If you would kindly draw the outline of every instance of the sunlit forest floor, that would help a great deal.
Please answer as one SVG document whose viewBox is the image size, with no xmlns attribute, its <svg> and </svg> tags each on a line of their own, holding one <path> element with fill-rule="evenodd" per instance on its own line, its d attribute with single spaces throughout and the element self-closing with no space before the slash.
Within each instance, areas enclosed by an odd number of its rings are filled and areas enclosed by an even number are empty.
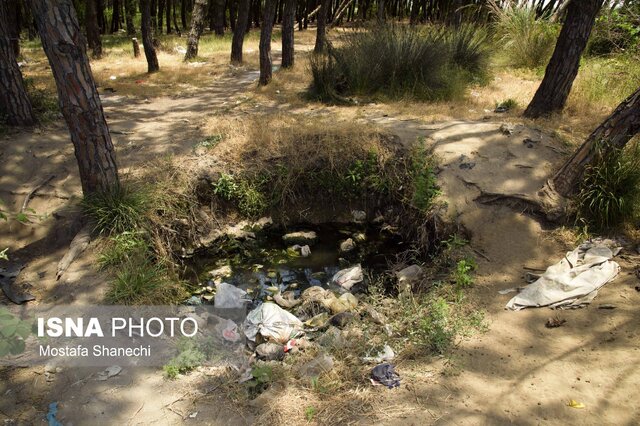
<svg viewBox="0 0 640 426">
<path fill-rule="evenodd" d="M 406 350 L 394 361 L 402 377 L 402 387 L 392 390 L 370 386 L 366 369 L 351 367 L 352 353 L 366 343 L 363 334 L 349 335 L 336 369 L 317 383 L 283 373 L 257 398 L 249 401 L 240 385 L 222 373 L 201 368 L 175 381 L 165 380 L 157 369 L 128 369 L 108 382 L 94 381 L 92 369 L 63 370 L 52 383 L 45 381 L 41 371 L 27 367 L 3 372 L 1 415 L 27 425 L 43 416 L 50 401 L 60 401 L 63 424 L 249 424 L 253 423 L 386 424 L 633 424 L 640 414 L 635 391 L 640 378 L 637 366 L 640 292 L 635 291 L 637 252 L 622 255 L 620 276 L 602 289 L 595 302 L 587 308 L 556 313 L 545 308 L 513 312 L 503 309 L 509 297 L 497 294 L 500 289 L 523 286 L 523 268 L 543 269 L 574 248 L 581 237 L 579 229 L 554 227 L 506 206 L 476 206 L 474 199 L 483 188 L 453 180 L 441 183 L 449 204 L 456 207 L 457 219 L 472 233 L 470 247 L 478 255 L 475 287 L 465 291 L 465 304 L 484 311 L 488 331 L 463 338 L 449 354 L 436 356 L 417 350 Z M 315 31 L 296 32 L 296 66 L 290 70 L 276 70 L 272 84 L 257 88 L 258 32 L 253 29 L 245 43 L 245 66 L 233 67 L 228 64 L 230 36 L 220 40 L 207 33 L 201 41 L 199 58 L 192 62 L 182 62 L 184 38 L 163 36 L 159 73 L 147 76 L 144 56 L 134 60 L 129 40 L 123 36 L 105 36 L 105 58 L 91 62 L 124 178 L 164 179 L 180 186 L 181 176 L 208 167 L 223 166 L 267 145 L 271 139 L 255 130 L 333 123 L 379 129 L 394 133 L 405 146 L 425 137 L 442 161 L 441 168 L 456 167 L 459 156 L 475 154 L 489 185 L 527 192 L 542 182 L 640 81 L 640 64 L 623 57 L 585 59 L 564 114 L 531 122 L 519 117 L 540 82 L 544 70 L 513 69 L 502 65 L 499 54 L 492 61 L 492 78 L 487 85 L 473 86 L 461 100 L 425 104 L 411 100 L 359 99 L 351 106 L 326 105 L 310 99 L 306 91 L 311 82 L 307 58 L 314 45 Z M 36 213 L 29 224 L 11 223 L 0 229 L 0 247 L 9 247 L 12 258 L 29 263 L 23 279 L 32 282 L 38 302 L 101 303 L 105 294 L 106 273 L 96 268 L 99 246 L 93 242 L 60 282 L 55 281 L 55 266 L 75 234 L 81 190 L 71 144 L 62 120 L 55 110 L 55 90 L 44 55 L 34 42 L 23 47 L 23 73 L 41 98 L 42 124 L 31 132 L 5 132 L 1 137 L 2 155 L 0 195 L 9 209 L 18 209 L 28 191 L 49 175 L 56 176 L 30 203 Z M 535 133 L 544 142 L 537 150 L 503 148 L 509 139 L 498 130 L 503 123 L 519 126 L 518 137 Z M 515 151 L 521 173 L 508 181 L 497 159 L 508 162 Z M 224 133 L 224 141 L 202 156 L 203 140 Z M 545 329 L 545 320 L 557 314 L 568 321 L 562 328 Z M 517 106 L 505 113 L 493 113 L 497 104 L 512 98 Z M 278 38 L 272 44 L 275 66 L 280 65 Z M 584 410 L 566 406 L 571 399 L 585 403 Z M 340 42 L 341 29 L 331 32 L 334 43 Z M 602 304 L 613 304 L 616 310 L 597 309 Z M 255 138 L 253 146 L 246 141 L 249 130 Z M 389 308 L 388 316 L 404 314 Z"/>
</svg>

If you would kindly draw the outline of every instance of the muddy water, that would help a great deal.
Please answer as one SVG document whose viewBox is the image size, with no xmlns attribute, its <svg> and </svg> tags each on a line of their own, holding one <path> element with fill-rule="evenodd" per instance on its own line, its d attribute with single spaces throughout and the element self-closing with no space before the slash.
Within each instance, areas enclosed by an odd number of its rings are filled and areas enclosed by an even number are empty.
<svg viewBox="0 0 640 426">
<path fill-rule="evenodd" d="M 265 300 L 275 293 L 293 290 L 296 295 L 306 288 L 316 285 L 328 287 L 332 276 L 341 269 L 360 264 L 365 271 L 365 282 L 359 286 L 366 287 L 366 277 L 380 272 L 386 268 L 389 260 L 394 260 L 394 254 L 405 249 L 404 245 L 398 235 L 376 226 L 350 225 L 328 223 L 320 225 L 299 225 L 290 227 L 286 230 L 275 228 L 267 229 L 256 234 L 255 240 L 223 242 L 217 248 L 196 258 L 193 266 L 198 274 L 200 287 L 195 295 L 200 297 L 207 296 L 209 300 L 216 282 L 225 282 L 246 290 L 254 300 Z M 283 242 L 283 235 L 295 231 L 316 231 L 317 240 L 310 245 L 311 253 L 308 257 L 303 257 L 290 248 L 294 245 Z M 340 243 L 350 238 L 355 242 L 355 249 L 345 253 L 340 251 Z M 226 266 L 231 270 L 214 278 L 208 272 Z"/>
</svg>

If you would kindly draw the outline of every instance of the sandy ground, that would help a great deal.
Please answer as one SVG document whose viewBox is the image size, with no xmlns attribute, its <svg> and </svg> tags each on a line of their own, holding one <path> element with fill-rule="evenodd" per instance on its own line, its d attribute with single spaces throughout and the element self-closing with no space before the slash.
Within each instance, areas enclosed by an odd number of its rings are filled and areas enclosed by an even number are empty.
<svg viewBox="0 0 640 426">
<path fill-rule="evenodd" d="M 585 309 L 555 312 L 544 308 L 512 312 L 503 309 L 510 296 L 497 294 L 498 289 L 523 286 L 523 267 L 543 268 L 559 260 L 569 248 L 538 220 L 509 206 L 480 204 L 475 200 L 483 191 L 530 195 L 540 188 L 562 157 L 560 143 L 541 131 L 517 126 L 510 137 L 498 131 L 502 122 L 497 115 L 486 121 L 455 121 L 440 123 L 424 123 L 381 114 L 374 106 L 362 108 L 361 120 L 376 123 L 396 132 L 406 144 L 423 135 L 441 160 L 440 180 L 449 201 L 449 213 L 472 233 L 471 246 L 480 253 L 477 284 L 468 297 L 487 313 L 489 332 L 464 340 L 454 354 L 456 374 L 440 374 L 447 369 L 442 359 L 419 363 L 406 361 L 397 366 L 403 377 L 403 386 L 397 390 L 379 389 L 378 409 L 372 415 L 350 418 L 355 424 L 602 424 L 631 425 L 640 422 L 640 408 L 635 389 L 640 380 L 640 348 L 637 279 L 633 272 L 639 256 L 623 251 L 620 276 L 603 288 L 593 304 Z M 99 369 L 67 369 L 55 375 L 54 381 L 46 382 L 42 369 L 20 368 L 2 373 L 0 418 L 23 424 L 41 424 L 49 402 L 60 401 L 59 419 L 66 425 L 163 424 L 249 424 L 257 421 L 260 409 L 235 407 L 232 396 L 211 392 L 205 397 L 185 396 L 188 390 L 202 393 L 215 387 L 221 377 L 203 371 L 176 382 L 167 382 L 156 369 L 127 369 L 105 383 L 94 379 Z M 79 226 L 74 201 L 81 195 L 73 151 L 63 124 L 27 132 L 14 133 L 0 138 L 0 196 L 12 212 L 18 209 L 28 191 L 50 175 L 56 175 L 29 204 L 44 219 L 25 225 L 14 223 L 0 227 L 0 247 L 9 246 L 12 260 L 29 263 L 22 276 L 39 302 L 100 303 L 104 289 L 104 278 L 96 269 L 93 245 L 74 263 L 60 282 L 55 281 L 55 267 Z M 123 174 L 152 159 L 172 154 L 189 158 L 195 144 L 203 138 L 202 128 L 208 114 L 247 114 L 252 110 L 245 103 L 253 96 L 255 72 L 218 78 L 208 89 L 188 97 L 156 98 L 148 102 L 104 94 L 103 101 Z M 568 321 L 558 329 L 546 329 L 545 319 L 556 314 Z M 586 404 L 582 410 L 566 406 L 570 398 Z M 540 141 L 531 149 L 521 142 L 527 137 Z M 597 309 L 603 303 L 615 304 L 616 310 Z M 460 169 L 462 162 L 475 162 L 473 169 Z M 286 106 L 269 104 L 268 109 L 287 111 Z M 303 417 L 289 419 L 293 425 L 307 422 Z M 187 416 L 197 411 L 195 419 Z"/>
</svg>

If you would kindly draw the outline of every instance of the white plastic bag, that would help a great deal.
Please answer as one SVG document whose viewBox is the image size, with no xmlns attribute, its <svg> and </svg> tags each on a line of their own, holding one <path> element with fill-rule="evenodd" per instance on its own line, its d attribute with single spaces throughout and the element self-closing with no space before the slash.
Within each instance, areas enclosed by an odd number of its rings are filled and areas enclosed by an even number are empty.
<svg viewBox="0 0 640 426">
<path fill-rule="evenodd" d="M 303 324 L 297 317 L 281 308 L 274 303 L 266 302 L 248 314 L 243 325 L 244 333 L 249 340 L 255 341 L 258 333 L 267 340 L 272 340 L 278 343 L 284 344 L 292 338 L 296 337 L 303 331 Z"/>
<path fill-rule="evenodd" d="M 227 283 L 223 282 L 216 285 L 217 288 L 214 301 L 214 307 L 222 309 L 240 309 L 245 307 L 245 305 L 248 301 L 246 298 L 247 293 L 243 290 Z"/>
<path fill-rule="evenodd" d="M 332 282 L 347 290 L 349 290 L 356 284 L 363 281 L 363 272 L 361 267 L 358 263 L 356 266 L 338 271 L 332 278 Z"/>
</svg>

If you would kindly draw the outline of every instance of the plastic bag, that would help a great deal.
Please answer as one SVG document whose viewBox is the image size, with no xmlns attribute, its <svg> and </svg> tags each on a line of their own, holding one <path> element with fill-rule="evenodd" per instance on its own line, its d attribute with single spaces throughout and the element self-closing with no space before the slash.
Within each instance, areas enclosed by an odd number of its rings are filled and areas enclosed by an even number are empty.
<svg viewBox="0 0 640 426">
<path fill-rule="evenodd" d="M 281 308 L 276 304 L 267 302 L 263 304 L 249 313 L 246 318 L 243 327 L 246 336 L 250 341 L 255 341 L 258 333 L 267 340 L 272 340 L 279 343 L 285 344 L 292 338 L 296 337 L 303 332 L 303 324 L 297 317 Z"/>
</svg>

